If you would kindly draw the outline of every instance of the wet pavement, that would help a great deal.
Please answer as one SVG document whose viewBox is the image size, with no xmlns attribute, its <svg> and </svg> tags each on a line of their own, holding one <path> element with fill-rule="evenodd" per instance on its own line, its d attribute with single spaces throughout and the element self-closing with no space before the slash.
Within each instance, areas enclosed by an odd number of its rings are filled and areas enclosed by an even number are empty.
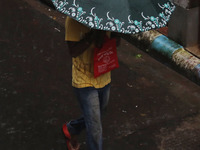
<svg viewBox="0 0 200 150">
<path fill-rule="evenodd" d="M 0 98 L 0 148 L 3 150 L 65 150 L 66 146 L 61 129 L 62 124 L 67 121 L 80 115 L 79 107 L 72 90 L 71 83 L 71 59 L 68 53 L 67 46 L 64 40 L 64 26 L 34 8 L 23 1 L 12 0 L 1 0 L 0 3 Z M 199 113 L 200 103 L 200 87 L 172 69 L 154 59 L 145 53 L 122 39 L 122 43 L 118 50 L 118 54 L 120 63 L 120 68 L 112 72 L 112 86 L 109 106 L 103 118 L 104 134 L 104 150 L 111 150 L 200 150 L 200 117 Z M 86 146 L 83 132 L 80 136 L 81 146 L 81 150 L 86 150 Z"/>
</svg>

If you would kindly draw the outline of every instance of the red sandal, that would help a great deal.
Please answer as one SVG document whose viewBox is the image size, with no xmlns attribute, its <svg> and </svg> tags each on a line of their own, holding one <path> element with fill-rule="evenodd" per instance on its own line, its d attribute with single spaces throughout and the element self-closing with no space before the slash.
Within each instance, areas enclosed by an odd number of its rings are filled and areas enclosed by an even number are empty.
<svg viewBox="0 0 200 150">
<path fill-rule="evenodd" d="M 79 150 L 80 146 L 80 144 L 79 143 L 75 141 L 75 142 L 73 140 L 73 143 L 74 143 L 76 144 L 73 144 L 72 143 L 72 139 L 66 124 L 64 124 L 62 128 L 63 130 L 64 135 L 65 135 L 67 147 L 68 150 Z"/>
</svg>

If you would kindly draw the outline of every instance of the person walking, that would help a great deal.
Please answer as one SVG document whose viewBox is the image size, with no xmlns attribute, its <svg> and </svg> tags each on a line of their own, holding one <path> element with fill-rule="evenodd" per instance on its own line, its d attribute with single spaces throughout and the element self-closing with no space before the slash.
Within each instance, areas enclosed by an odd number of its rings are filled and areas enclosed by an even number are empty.
<svg viewBox="0 0 200 150">
<path fill-rule="evenodd" d="M 141 1 L 119 0 L 96 0 L 91 1 L 87 0 L 80 1 L 76 0 L 51 0 L 58 11 L 72 18 L 67 17 L 66 22 L 66 41 L 68 41 L 68 47 L 73 58 L 72 73 L 72 83 L 84 116 L 76 120 L 73 120 L 63 125 L 63 130 L 67 139 L 68 149 L 72 150 L 79 149 L 79 144 L 73 140 L 74 135 L 78 135 L 85 127 L 87 132 L 87 141 L 89 150 L 102 150 L 102 129 L 101 116 L 104 109 L 108 104 L 110 88 L 111 78 L 110 72 L 105 73 L 94 79 L 93 58 L 95 47 L 101 48 L 105 43 L 105 36 L 111 37 L 111 32 L 114 32 L 124 34 L 135 34 L 166 26 L 170 18 L 176 7 L 170 0 L 145 0 Z"/>
<path fill-rule="evenodd" d="M 111 77 L 111 73 L 108 72 L 96 78 L 94 76 L 93 62 L 94 50 L 95 47 L 101 48 L 104 43 L 105 36 L 111 37 L 111 32 L 102 31 L 98 30 L 93 30 L 74 20 L 67 16 L 65 28 L 66 32 L 65 39 L 67 42 L 70 54 L 73 58 L 72 59 L 72 84 L 83 114 L 79 119 L 76 119 L 64 124 L 63 127 L 63 131 L 67 140 L 67 146 L 69 150 L 78 150 L 80 146 L 76 140 L 76 135 L 79 135 L 82 130 L 86 128 L 87 138 L 87 144 L 89 150 L 102 150 L 102 123 L 101 118 L 103 110 L 105 109 L 109 101 Z M 119 42 L 119 36 L 117 39 Z"/>
</svg>

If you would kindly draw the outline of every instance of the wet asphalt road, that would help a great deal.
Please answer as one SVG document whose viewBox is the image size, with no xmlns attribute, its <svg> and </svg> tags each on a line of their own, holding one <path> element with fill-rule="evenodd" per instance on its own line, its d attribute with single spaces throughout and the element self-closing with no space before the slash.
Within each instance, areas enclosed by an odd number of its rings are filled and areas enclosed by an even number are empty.
<svg viewBox="0 0 200 150">
<path fill-rule="evenodd" d="M 65 142 L 61 131 L 61 127 L 64 122 L 79 116 L 80 112 L 78 104 L 73 94 L 71 83 L 71 59 L 68 53 L 66 44 L 64 41 L 64 27 L 43 14 L 37 11 L 26 3 L 22 1 L 12 0 L 1 0 L 0 3 L 0 95 L 0 149 L 5 150 L 66 150 Z M 104 150 L 155 150 L 159 149 L 170 150 L 200 150 L 200 127 L 198 126 L 200 122 L 199 112 L 200 104 L 200 87 L 173 70 L 155 60 L 148 55 L 122 39 L 122 43 L 118 50 L 118 54 L 120 63 L 120 68 L 112 72 L 112 85 L 110 101 L 108 108 L 103 118 L 104 134 Z M 86 150 L 84 133 L 80 136 L 81 146 L 81 150 Z"/>
</svg>

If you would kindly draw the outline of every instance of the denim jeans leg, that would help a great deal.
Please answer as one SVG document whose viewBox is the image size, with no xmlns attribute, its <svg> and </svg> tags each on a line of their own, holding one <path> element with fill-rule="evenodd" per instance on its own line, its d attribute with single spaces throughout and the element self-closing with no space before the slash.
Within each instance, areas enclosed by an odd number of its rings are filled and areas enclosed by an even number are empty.
<svg viewBox="0 0 200 150">
<path fill-rule="evenodd" d="M 84 128 L 85 130 L 85 122 L 84 117 L 81 117 L 81 118 L 74 120 L 73 120 L 68 123 L 67 124 L 68 129 L 70 133 L 70 134 L 75 135 L 79 135 Z"/>
<path fill-rule="evenodd" d="M 96 89 L 92 87 L 82 88 L 74 88 L 83 113 L 83 117 L 79 118 L 81 119 L 74 120 L 69 123 L 68 124 L 69 132 L 75 134 L 79 134 L 86 126 L 87 136 L 87 142 L 89 150 L 102 150 L 102 130 L 101 115 L 101 111 L 107 106 L 109 98 L 110 88 L 110 84 L 104 87 L 105 88 Z"/>
<path fill-rule="evenodd" d="M 85 122 L 87 135 L 87 141 L 89 150 L 102 150 L 102 130 L 101 119 L 100 106 L 99 99 L 98 90 L 92 87 L 89 87 L 85 88 L 75 89 L 81 106 Z"/>
<path fill-rule="evenodd" d="M 99 99 L 100 103 L 101 115 L 103 111 L 104 111 L 108 104 L 109 100 L 110 93 L 110 89 L 111 85 L 109 84 L 107 85 L 103 88 L 98 90 L 99 92 Z"/>
</svg>

